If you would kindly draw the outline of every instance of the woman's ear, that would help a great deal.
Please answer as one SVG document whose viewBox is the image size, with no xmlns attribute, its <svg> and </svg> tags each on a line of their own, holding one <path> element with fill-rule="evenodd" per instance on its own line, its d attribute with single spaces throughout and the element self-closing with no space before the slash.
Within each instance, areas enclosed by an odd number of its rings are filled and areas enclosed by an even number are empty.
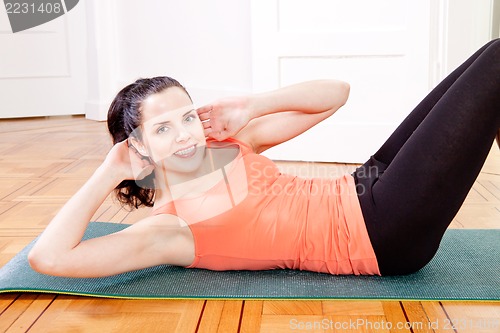
<svg viewBox="0 0 500 333">
<path fill-rule="evenodd" d="M 136 139 L 138 138 L 133 137 L 129 137 L 129 142 L 137 151 L 141 155 L 147 157 L 149 157 L 149 155 L 148 151 L 141 140 Z"/>
</svg>

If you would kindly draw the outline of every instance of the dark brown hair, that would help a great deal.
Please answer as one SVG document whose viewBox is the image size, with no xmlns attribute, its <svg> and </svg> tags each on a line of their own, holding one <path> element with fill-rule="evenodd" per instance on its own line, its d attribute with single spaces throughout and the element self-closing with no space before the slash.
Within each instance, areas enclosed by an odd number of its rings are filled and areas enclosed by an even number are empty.
<svg viewBox="0 0 500 333">
<path fill-rule="evenodd" d="M 112 137 L 113 145 L 128 138 L 134 130 L 140 127 L 142 123 L 141 108 L 142 102 L 150 95 L 162 92 L 166 89 L 173 87 L 178 87 L 184 90 L 190 99 L 190 96 L 186 90 L 179 82 L 172 78 L 164 76 L 150 78 L 140 79 L 122 89 L 113 100 L 108 111 L 107 120 L 108 129 Z M 143 205 L 149 207 L 153 206 L 154 200 L 154 174 L 151 174 L 139 182 L 132 180 L 123 180 L 115 189 L 115 193 L 119 201 L 123 204 L 133 208 L 138 208 Z"/>
</svg>

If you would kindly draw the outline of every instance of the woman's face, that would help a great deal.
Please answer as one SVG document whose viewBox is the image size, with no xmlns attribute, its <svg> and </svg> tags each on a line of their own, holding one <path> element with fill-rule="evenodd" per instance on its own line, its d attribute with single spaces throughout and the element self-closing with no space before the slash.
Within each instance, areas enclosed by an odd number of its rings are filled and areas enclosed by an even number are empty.
<svg viewBox="0 0 500 333">
<path fill-rule="evenodd" d="M 172 171 L 180 173 L 189 173 L 197 171 L 203 160 L 206 142 L 201 122 L 189 97 L 181 88 L 171 87 L 159 93 L 151 95 L 142 102 L 141 109 L 143 121 L 141 130 L 145 149 L 148 155 L 155 165 L 161 167 L 166 171 Z"/>
</svg>

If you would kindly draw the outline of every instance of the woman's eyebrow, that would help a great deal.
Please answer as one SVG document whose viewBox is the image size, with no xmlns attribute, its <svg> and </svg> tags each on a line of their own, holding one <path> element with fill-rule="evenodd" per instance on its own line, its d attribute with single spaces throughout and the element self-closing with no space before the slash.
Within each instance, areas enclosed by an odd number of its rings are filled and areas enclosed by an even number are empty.
<svg viewBox="0 0 500 333">
<path fill-rule="evenodd" d="M 160 122 L 153 124 L 153 126 L 160 125 L 162 125 L 170 123 L 170 121 L 168 120 L 166 121 Z M 193 109 L 192 109 L 188 111 L 184 114 L 181 116 L 183 117 L 187 115 L 193 111 L 195 110 Z"/>
</svg>

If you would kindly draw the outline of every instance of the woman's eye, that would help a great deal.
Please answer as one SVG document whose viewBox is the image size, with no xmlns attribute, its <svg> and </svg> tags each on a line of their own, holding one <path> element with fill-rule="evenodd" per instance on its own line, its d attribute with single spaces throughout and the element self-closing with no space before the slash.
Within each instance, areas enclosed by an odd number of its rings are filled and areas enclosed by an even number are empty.
<svg viewBox="0 0 500 333">
<path fill-rule="evenodd" d="M 164 126 L 160 126 L 162 127 L 159 127 L 156 131 L 157 134 L 161 134 L 166 132 L 168 131 L 168 127 Z"/>
<path fill-rule="evenodd" d="M 194 121 L 196 118 L 194 115 L 188 115 L 185 119 L 185 121 L 190 122 Z"/>
</svg>

